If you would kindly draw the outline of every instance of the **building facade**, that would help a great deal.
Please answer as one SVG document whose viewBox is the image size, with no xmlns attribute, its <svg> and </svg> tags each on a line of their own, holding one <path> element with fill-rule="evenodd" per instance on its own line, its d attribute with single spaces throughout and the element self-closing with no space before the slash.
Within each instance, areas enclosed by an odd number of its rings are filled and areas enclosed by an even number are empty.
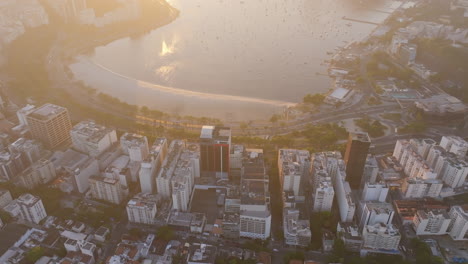
<svg viewBox="0 0 468 264">
<path fill-rule="evenodd" d="M 53 148 L 70 141 L 70 131 L 72 127 L 68 111 L 66 108 L 51 104 L 45 104 L 27 115 L 26 117 L 29 128 L 33 138 L 40 140 L 49 148 Z"/>
</svg>

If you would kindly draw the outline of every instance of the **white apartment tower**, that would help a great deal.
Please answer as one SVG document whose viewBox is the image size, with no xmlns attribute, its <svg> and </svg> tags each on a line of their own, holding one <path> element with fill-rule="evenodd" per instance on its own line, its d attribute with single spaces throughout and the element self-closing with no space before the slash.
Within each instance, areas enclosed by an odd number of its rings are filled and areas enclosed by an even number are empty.
<svg viewBox="0 0 468 264">
<path fill-rule="evenodd" d="M 439 197 L 442 189 L 443 185 L 442 181 L 435 179 L 431 179 L 427 180 L 415 178 L 408 178 L 403 182 L 402 189 L 405 198 L 409 199 L 414 198 L 419 198 L 430 197 L 435 198 Z"/>
<path fill-rule="evenodd" d="M 168 199 L 172 198 L 172 187 L 171 180 L 175 171 L 177 168 L 177 164 L 182 152 L 185 148 L 185 142 L 181 140 L 175 140 L 171 142 L 166 158 L 164 160 L 156 180 L 157 189 L 157 193 L 165 199 Z"/>
<path fill-rule="evenodd" d="M 391 224 L 394 216 L 394 210 L 391 204 L 374 201 L 375 202 L 362 202 L 359 215 L 359 226 L 361 230 L 366 226 L 370 225 L 381 224 L 387 225 Z"/>
<path fill-rule="evenodd" d="M 316 212 L 326 212 L 324 211 L 330 212 L 333 204 L 333 201 L 335 193 L 334 189 L 331 183 L 331 181 L 321 181 L 315 190 L 313 211 Z"/>
<path fill-rule="evenodd" d="M 454 240 L 468 240 L 468 211 L 466 211 L 460 206 L 453 206 L 450 211 L 449 214 L 451 219 L 451 223 L 449 229 L 449 233 L 450 237 Z"/>
<path fill-rule="evenodd" d="M 173 209 L 180 211 L 187 211 L 190 200 L 192 190 L 191 186 L 190 179 L 187 175 L 179 175 L 177 176 L 172 178 L 172 201 Z"/>
<path fill-rule="evenodd" d="M 168 150 L 167 141 L 165 138 L 157 138 L 150 150 L 149 156 L 141 163 L 141 167 L 139 173 L 139 177 L 140 181 L 141 191 L 145 193 L 156 193 L 156 177 L 158 174 L 164 160 L 167 154 L 167 148 Z"/>
<path fill-rule="evenodd" d="M 304 150 L 286 149 L 280 149 L 279 152 L 278 165 L 279 171 L 280 185 L 283 191 L 292 191 L 295 196 L 300 196 L 300 188 L 302 179 L 307 176 L 310 165 L 310 153 Z"/>
<path fill-rule="evenodd" d="M 418 210 L 413 220 L 413 225 L 417 235 L 442 235 L 446 234 L 449 226 L 451 222 L 451 220 L 449 216 L 445 210 L 436 210 L 428 211 Z"/>
<path fill-rule="evenodd" d="M 146 193 L 139 193 L 128 201 L 126 208 L 128 217 L 128 221 L 132 223 L 143 224 L 151 225 L 155 223 L 157 211 L 157 197 L 154 195 Z"/>
<path fill-rule="evenodd" d="M 386 185 L 385 183 L 381 182 L 379 183 L 366 183 L 363 190 L 362 195 L 362 201 L 374 201 L 385 202 L 388 194 L 389 189 Z"/>
<path fill-rule="evenodd" d="M 43 219 L 48 216 L 46 212 L 41 199 L 40 198 L 30 194 L 24 194 L 19 197 L 16 201 L 19 206 L 20 210 L 20 216 L 23 220 L 31 222 L 37 224 Z"/>
<path fill-rule="evenodd" d="M 122 192 L 122 187 L 118 179 L 107 178 L 100 176 L 93 176 L 89 178 L 90 184 L 91 194 L 93 198 L 106 201 L 115 204 L 119 204 L 123 201 L 124 197 L 123 190 Z"/>
<path fill-rule="evenodd" d="M 440 146 L 446 150 L 448 152 L 454 153 L 458 158 L 458 159 L 463 160 L 465 159 L 468 151 L 468 142 L 461 138 L 456 136 L 443 136 L 440 142 Z"/>
<path fill-rule="evenodd" d="M 131 161 L 141 162 L 145 160 L 149 154 L 149 150 L 148 141 L 146 137 L 144 136 L 132 133 L 126 133 L 120 137 L 120 142 L 122 149 L 125 154 L 129 155 Z"/>
<path fill-rule="evenodd" d="M 365 226 L 362 233 L 363 241 L 363 248 L 375 249 L 394 250 L 398 250 L 399 243 L 401 239 L 401 235 L 399 234 L 398 229 L 391 224 L 386 225 L 381 223 L 377 223 L 379 224 Z"/>
<path fill-rule="evenodd" d="M 115 130 L 106 127 L 95 123 L 94 121 L 89 120 L 87 121 L 83 121 L 74 126 L 70 133 L 74 149 L 87 154 L 92 157 L 96 157 L 98 156 L 110 148 L 113 144 L 117 142 L 117 135 Z"/>
</svg>

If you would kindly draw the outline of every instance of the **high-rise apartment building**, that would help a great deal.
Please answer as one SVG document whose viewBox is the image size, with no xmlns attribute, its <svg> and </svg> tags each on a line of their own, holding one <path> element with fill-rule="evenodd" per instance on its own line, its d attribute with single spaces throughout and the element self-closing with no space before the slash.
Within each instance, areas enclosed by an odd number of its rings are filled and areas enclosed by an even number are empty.
<svg viewBox="0 0 468 264">
<path fill-rule="evenodd" d="M 451 223 L 449 227 L 449 233 L 450 237 L 454 240 L 468 240 L 468 211 L 463 209 L 461 206 L 453 206 L 450 210 L 449 215 L 451 219 Z"/>
<path fill-rule="evenodd" d="M 444 183 L 452 188 L 454 188 L 463 186 L 465 182 L 468 175 L 468 162 L 461 160 L 457 159 L 456 155 L 452 153 L 447 153 L 444 155 L 440 156 L 436 163 L 435 167 L 435 171 L 443 181 Z"/>
<path fill-rule="evenodd" d="M 0 208 L 2 209 L 7 205 L 13 200 L 11 194 L 8 190 L 4 189 L 0 189 Z"/>
<path fill-rule="evenodd" d="M 401 236 L 397 228 L 396 228 L 391 224 L 386 225 L 381 223 L 378 223 L 374 225 L 368 225 L 364 228 L 362 233 L 363 241 L 363 248 L 381 250 L 395 251 L 398 250 L 399 243 L 401 239 Z"/>
<path fill-rule="evenodd" d="M 321 181 L 315 189 L 314 200 L 313 211 L 316 212 L 326 212 L 324 211 L 330 212 L 332 208 L 335 192 L 333 187 L 331 181 Z"/>
<path fill-rule="evenodd" d="M 231 129 L 227 127 L 211 126 L 203 126 L 201 132 L 199 143 L 200 143 L 200 169 L 202 177 L 212 177 L 226 179 L 229 177 L 230 164 L 229 166 L 230 158 L 231 136 Z"/>
<path fill-rule="evenodd" d="M 93 176 L 89 178 L 89 183 L 92 197 L 96 199 L 103 200 L 115 204 L 120 204 L 124 198 L 124 194 L 122 190 L 122 187 L 118 179 L 107 178 L 102 176 Z"/>
<path fill-rule="evenodd" d="M 162 166 L 156 179 L 157 193 L 164 199 L 172 199 L 172 187 L 171 180 L 175 171 L 177 167 L 177 164 L 182 153 L 185 147 L 185 142 L 181 140 L 174 140 L 170 144 L 167 155 L 163 162 Z"/>
<path fill-rule="evenodd" d="M 70 142 L 70 131 L 72 127 L 68 111 L 66 108 L 51 104 L 45 104 L 27 115 L 26 118 L 32 137 L 41 141 L 49 148 L 54 148 L 62 144 Z"/>
<path fill-rule="evenodd" d="M 446 234 L 448 229 L 451 222 L 450 216 L 448 214 L 445 210 L 441 209 L 442 210 L 418 210 L 413 220 L 413 225 L 417 235 L 442 235 Z"/>
<path fill-rule="evenodd" d="M 405 198 L 420 198 L 429 197 L 436 198 L 440 195 L 443 185 L 443 181 L 436 179 L 429 179 L 427 180 L 415 178 L 408 178 L 403 181 L 402 187 L 402 191 Z"/>
<path fill-rule="evenodd" d="M 172 201 L 173 209 L 184 212 L 188 210 L 189 203 L 192 192 L 192 187 L 190 181 L 190 176 L 180 174 L 172 178 L 171 182 L 172 186 Z"/>
<path fill-rule="evenodd" d="M 365 183 L 364 188 L 362 194 L 362 201 L 374 201 L 385 202 L 389 191 L 389 189 L 385 183 L 381 182 L 382 183 Z"/>
<path fill-rule="evenodd" d="M 18 175 L 15 182 L 21 186 L 28 189 L 33 189 L 39 185 L 48 183 L 56 178 L 56 171 L 55 167 L 52 162 L 46 159 L 40 159 L 33 164 L 28 168 Z"/>
<path fill-rule="evenodd" d="M 148 141 L 145 135 L 144 136 L 132 133 L 126 133 L 120 137 L 120 142 L 122 149 L 125 154 L 129 155 L 131 161 L 141 162 L 145 160 L 149 154 L 149 150 Z"/>
<path fill-rule="evenodd" d="M 157 198 L 155 195 L 146 193 L 139 193 L 129 200 L 126 207 L 129 222 L 133 223 L 150 225 L 155 223 L 156 219 L 157 209 Z"/>
<path fill-rule="evenodd" d="M 355 190 L 360 188 L 365 165 L 371 142 L 369 135 L 366 133 L 350 133 L 349 136 L 346 150 L 344 159 L 346 164 L 346 180 L 349 182 L 351 189 Z"/>
<path fill-rule="evenodd" d="M 15 154 L 21 154 L 23 159 L 24 163 L 28 166 L 40 159 L 43 150 L 42 145 L 41 143 L 35 140 L 22 138 L 20 138 L 8 146 L 8 149 L 10 153 Z"/>
<path fill-rule="evenodd" d="M 391 224 L 395 213 L 393 208 L 391 204 L 387 203 L 379 202 L 375 201 L 373 202 L 365 202 L 361 203 L 360 211 L 358 215 L 359 217 L 359 226 L 361 230 L 366 226 L 370 225 L 374 225 L 379 223 L 387 225 Z"/>
<path fill-rule="evenodd" d="M 287 149 L 280 149 L 279 152 L 278 162 L 279 174 L 279 180 L 282 191 L 288 191 L 293 192 L 295 196 L 301 196 L 301 185 L 302 181 L 306 178 L 309 172 L 310 166 L 310 161 L 311 157 L 309 152 L 305 150 Z"/>
<path fill-rule="evenodd" d="M 18 205 L 20 210 L 20 216 L 23 220 L 31 222 L 37 224 L 43 219 L 48 216 L 46 212 L 41 199 L 40 198 L 30 194 L 23 194 L 15 201 Z"/>
<path fill-rule="evenodd" d="M 97 124 L 93 121 L 83 121 L 74 126 L 70 133 L 72 142 L 74 149 L 82 152 L 92 157 L 96 157 L 98 156 L 110 148 L 113 144 L 117 142 L 117 138 L 116 131 L 101 125 Z"/>
<path fill-rule="evenodd" d="M 270 207 L 269 184 L 268 176 L 266 173 L 263 157 L 263 150 L 251 150 L 247 149 L 245 155 L 245 159 L 242 166 L 241 184 L 240 215 L 239 219 L 240 223 L 239 233 L 241 237 L 244 237 L 256 239 L 266 239 L 270 237 L 271 231 L 271 214 Z"/>
<path fill-rule="evenodd" d="M 463 160 L 465 159 L 468 151 L 468 142 L 461 138 L 456 136 L 443 136 L 440 142 L 440 146 L 446 150 L 448 152 L 454 153 L 457 157 L 458 159 Z"/>
<path fill-rule="evenodd" d="M 139 173 L 139 177 L 140 181 L 141 191 L 145 193 L 156 193 L 156 178 L 161 168 L 163 162 L 167 154 L 168 149 L 167 138 L 158 138 L 154 143 L 150 149 L 150 153 L 148 157 L 141 163 L 141 167 Z"/>
</svg>

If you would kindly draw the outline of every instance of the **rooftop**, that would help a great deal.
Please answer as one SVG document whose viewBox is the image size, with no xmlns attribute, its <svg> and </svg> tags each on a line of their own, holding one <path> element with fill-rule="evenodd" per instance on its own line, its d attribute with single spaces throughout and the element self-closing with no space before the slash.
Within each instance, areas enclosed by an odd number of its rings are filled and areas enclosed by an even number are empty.
<svg viewBox="0 0 468 264">
<path fill-rule="evenodd" d="M 112 132 L 114 130 L 98 124 L 91 120 L 87 120 L 89 121 L 83 121 L 79 123 L 73 127 L 71 133 L 74 134 L 78 135 L 85 138 L 89 142 L 97 143 L 98 142 L 108 134 Z"/>
<path fill-rule="evenodd" d="M 350 132 L 350 138 L 353 140 L 357 140 L 363 142 L 371 142 L 370 138 L 368 134 L 369 133 L 361 132 Z"/>
<path fill-rule="evenodd" d="M 217 249 L 215 246 L 204 244 L 194 244 L 190 246 L 189 251 L 189 261 L 197 263 L 197 262 L 202 263 L 214 263 L 216 257 L 216 253 Z"/>
<path fill-rule="evenodd" d="M 156 195 L 154 195 L 146 193 L 139 193 L 129 200 L 127 204 L 127 207 L 144 207 L 150 209 L 154 208 L 157 204 L 158 199 L 157 199 Z"/>
<path fill-rule="evenodd" d="M 310 162 L 310 154 L 307 150 L 285 149 L 279 149 L 279 159 L 282 164 L 283 175 L 302 175 L 303 172 L 309 168 L 306 168 L 306 163 Z"/>
<path fill-rule="evenodd" d="M 47 120 L 51 119 L 59 114 L 63 113 L 63 112 L 67 111 L 67 109 L 63 107 L 56 105 L 48 103 L 49 104 L 44 104 L 43 106 L 39 107 L 35 110 L 32 112 L 28 114 L 28 117 L 40 120 Z"/>
<path fill-rule="evenodd" d="M 23 204 L 29 206 L 33 205 L 39 201 L 40 201 L 40 198 L 35 196 L 27 193 L 22 195 L 18 198 L 16 200 L 18 203 Z"/>
<path fill-rule="evenodd" d="M 343 88 L 338 88 L 334 90 L 329 96 L 337 99 L 340 100 L 344 99 L 348 94 L 350 91 L 350 90 Z"/>
<path fill-rule="evenodd" d="M 209 139 L 217 141 L 230 141 L 231 135 L 231 130 L 229 127 L 211 126 L 203 126 L 201 130 L 200 139 L 205 139 L 205 140 Z"/>
</svg>

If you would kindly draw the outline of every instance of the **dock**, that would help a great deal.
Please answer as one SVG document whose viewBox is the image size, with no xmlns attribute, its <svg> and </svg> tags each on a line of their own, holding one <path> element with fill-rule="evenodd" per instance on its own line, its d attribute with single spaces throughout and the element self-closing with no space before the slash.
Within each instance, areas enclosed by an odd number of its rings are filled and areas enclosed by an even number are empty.
<svg viewBox="0 0 468 264">
<path fill-rule="evenodd" d="M 378 23 L 367 21 L 357 19 L 349 18 L 348 18 L 345 16 L 343 16 L 342 19 L 345 20 L 356 22 L 375 25 L 381 25 Z"/>
</svg>

